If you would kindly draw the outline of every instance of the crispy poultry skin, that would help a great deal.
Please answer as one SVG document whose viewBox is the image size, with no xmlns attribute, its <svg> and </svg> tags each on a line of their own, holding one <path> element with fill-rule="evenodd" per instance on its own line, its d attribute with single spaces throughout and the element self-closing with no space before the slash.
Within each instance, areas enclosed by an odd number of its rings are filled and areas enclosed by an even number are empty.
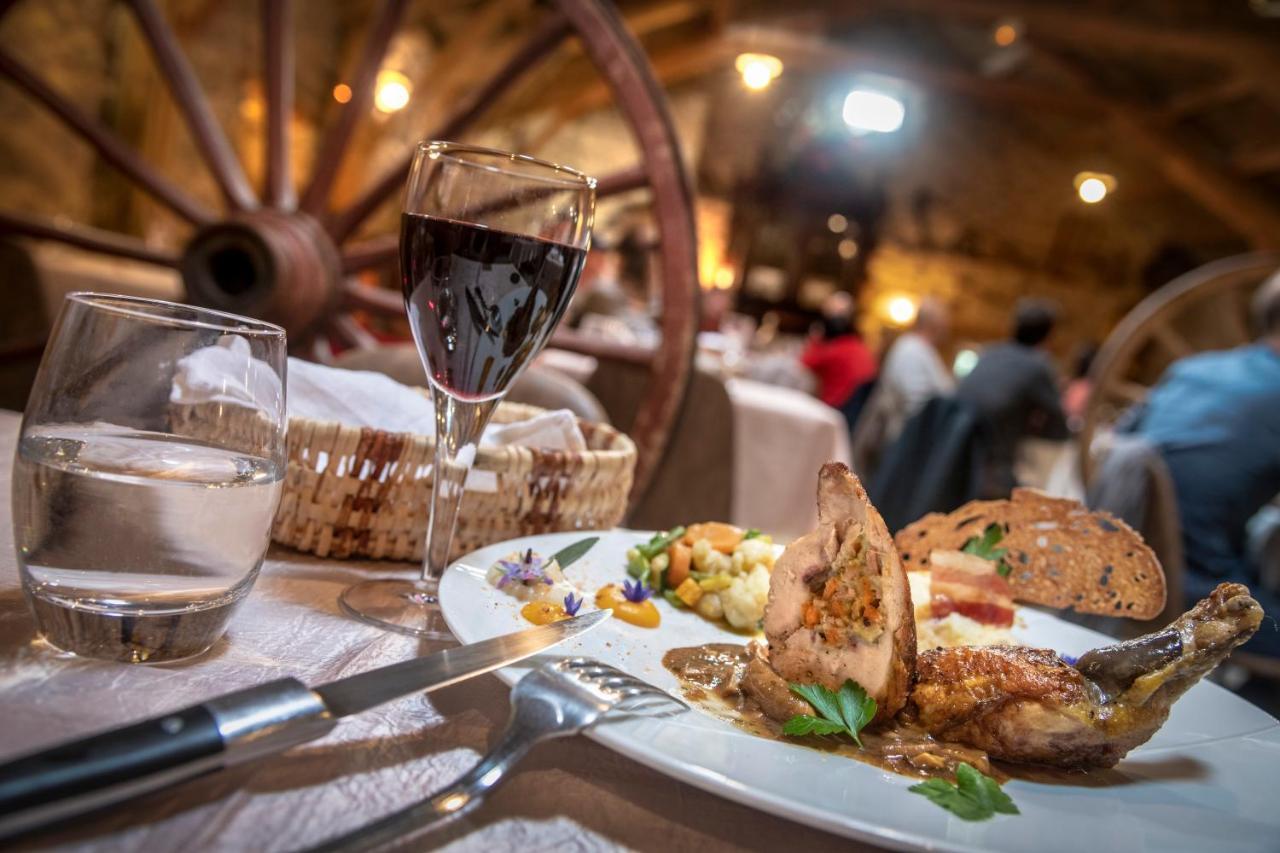
<svg viewBox="0 0 1280 853">
<path fill-rule="evenodd" d="M 915 666 L 915 624 L 906 574 L 885 523 L 871 504 L 858 480 L 843 464 L 829 463 L 821 469 L 818 485 L 819 528 L 788 546 L 774 568 L 763 625 L 769 644 L 768 664 L 784 681 L 820 684 L 837 691 L 848 678 L 857 682 L 877 701 L 877 721 L 889 720 L 905 704 Z"/>
<path fill-rule="evenodd" d="M 935 737 L 978 747 L 996 759 L 1080 769 L 1113 767 L 1134 747 L 1146 742 L 1166 720 L 1173 702 L 1255 633 L 1262 619 L 1262 609 L 1241 584 L 1224 584 L 1164 629 L 1137 639 L 1087 652 L 1073 668 L 1049 650 L 1014 647 L 963 647 L 925 651 L 918 656 L 917 678 L 906 712 Z"/>
</svg>

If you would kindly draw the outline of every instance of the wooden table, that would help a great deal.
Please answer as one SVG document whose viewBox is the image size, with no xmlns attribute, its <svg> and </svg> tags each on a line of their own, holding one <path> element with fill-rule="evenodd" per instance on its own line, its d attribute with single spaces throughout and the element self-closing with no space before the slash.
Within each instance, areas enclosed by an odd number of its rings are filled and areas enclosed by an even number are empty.
<svg viewBox="0 0 1280 853">
<path fill-rule="evenodd" d="M 58 655 L 37 640 L 20 591 L 9 516 L 11 462 L 19 421 L 14 413 L 0 412 L 0 571 L 0 760 L 73 736 L 170 710 L 234 689 L 289 674 L 316 683 L 406 658 L 427 648 L 415 640 L 362 625 L 339 614 L 336 596 L 351 581 L 414 571 L 406 564 L 324 561 L 279 548 L 271 550 L 254 590 L 234 617 L 227 637 L 200 659 L 180 665 L 142 666 L 84 660 Z M 463 773 L 495 738 L 507 715 L 507 688 L 490 675 L 427 696 L 411 696 L 342 723 L 328 738 L 279 756 L 207 777 L 25 839 L 19 847 L 148 851 L 245 850 L 296 850 L 355 827 L 416 800 Z M 732 849 L 857 850 L 854 843 L 754 811 L 663 776 L 580 736 L 539 747 L 510 781 L 473 814 L 440 833 L 415 840 L 414 848 L 448 846 L 450 850 L 607 850 L 622 847 L 670 851 Z"/>
</svg>

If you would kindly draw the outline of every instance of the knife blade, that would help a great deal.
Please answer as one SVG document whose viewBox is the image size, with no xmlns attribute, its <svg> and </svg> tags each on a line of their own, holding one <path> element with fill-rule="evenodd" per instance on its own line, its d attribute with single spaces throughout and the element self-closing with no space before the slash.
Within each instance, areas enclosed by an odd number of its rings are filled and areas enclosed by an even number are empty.
<svg viewBox="0 0 1280 853">
<path fill-rule="evenodd" d="M 332 714 L 339 718 L 364 711 L 415 690 L 430 691 L 522 660 L 550 646 L 590 629 L 608 618 L 611 611 L 598 610 L 584 615 L 399 663 L 351 676 L 313 688 Z"/>
<path fill-rule="evenodd" d="M 29 754 L 0 765 L 0 839 L 214 771 L 282 751 L 328 734 L 340 719 L 414 692 L 437 689 L 517 662 L 599 626 L 612 612 L 602 609 L 578 617 L 450 649 L 350 676 L 312 689 L 290 677 L 237 691 L 161 716 Z"/>
</svg>

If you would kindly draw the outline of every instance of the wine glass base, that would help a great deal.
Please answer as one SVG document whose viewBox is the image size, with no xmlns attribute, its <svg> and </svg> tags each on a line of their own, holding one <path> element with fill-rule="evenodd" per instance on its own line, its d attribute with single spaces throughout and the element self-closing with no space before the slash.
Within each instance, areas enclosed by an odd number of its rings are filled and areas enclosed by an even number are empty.
<svg viewBox="0 0 1280 853">
<path fill-rule="evenodd" d="M 339 601 L 344 611 L 359 620 L 383 629 L 430 640 L 456 642 L 443 617 L 438 598 L 438 585 L 420 581 L 388 579 L 365 581 L 347 588 L 340 597 Z"/>
</svg>

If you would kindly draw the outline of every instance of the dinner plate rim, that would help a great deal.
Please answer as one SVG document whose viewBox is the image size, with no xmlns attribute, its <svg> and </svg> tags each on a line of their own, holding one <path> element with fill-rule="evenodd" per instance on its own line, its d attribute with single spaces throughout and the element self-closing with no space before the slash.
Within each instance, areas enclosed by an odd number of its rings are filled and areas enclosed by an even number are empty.
<svg viewBox="0 0 1280 853">
<path fill-rule="evenodd" d="M 605 726 L 589 729 L 583 735 L 627 758 L 676 780 L 777 817 L 844 837 L 898 850 L 934 850 L 952 853 L 980 853 L 990 848 L 929 834 L 900 829 L 810 804 L 796 797 L 786 797 L 748 785 L 711 768 L 658 750 L 635 750 L 627 732 L 645 720 L 625 720 Z M 485 570 L 473 558 L 476 554 L 506 548 L 514 550 L 537 546 L 537 542 L 576 534 L 583 538 L 594 536 L 634 535 L 638 537 L 651 535 L 656 531 L 616 527 L 604 530 L 562 531 L 517 537 L 483 546 L 451 562 L 444 575 L 474 575 Z M 1232 739 L 1262 735 L 1280 730 L 1280 722 L 1253 704 L 1218 685 L 1205 681 L 1206 685 L 1220 691 L 1266 715 L 1272 723 L 1258 730 L 1225 736 Z M 450 629 L 461 642 L 475 642 L 484 636 L 466 636 L 465 626 L 451 618 L 448 596 L 442 596 L 442 613 Z M 1115 642 L 1113 638 L 1089 628 L 1060 619 L 1051 613 L 1039 610 L 1039 617 L 1085 632 L 1096 642 Z M 527 665 L 517 664 L 494 673 L 509 686 L 513 686 L 527 671 Z"/>
</svg>

